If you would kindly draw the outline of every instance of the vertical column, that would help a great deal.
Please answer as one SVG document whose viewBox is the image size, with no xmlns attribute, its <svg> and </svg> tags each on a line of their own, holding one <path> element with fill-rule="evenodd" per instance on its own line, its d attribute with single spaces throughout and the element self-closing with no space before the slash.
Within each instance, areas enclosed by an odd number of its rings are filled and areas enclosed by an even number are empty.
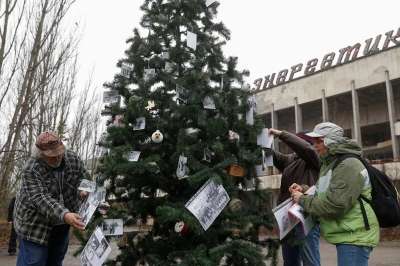
<svg viewBox="0 0 400 266">
<path fill-rule="evenodd" d="M 298 98 L 296 97 L 294 98 L 295 116 L 295 127 L 296 133 L 303 131 L 303 127 L 302 114 L 301 106 L 298 103 Z"/>
<path fill-rule="evenodd" d="M 322 89 L 322 118 L 323 122 L 325 122 L 329 121 L 329 114 L 328 103 L 326 97 L 325 89 Z"/>
<path fill-rule="evenodd" d="M 278 121 L 277 112 L 275 111 L 274 104 L 272 104 L 271 115 L 271 127 L 277 129 L 278 129 Z M 275 139 L 274 142 L 274 149 L 278 151 L 279 151 L 279 143 L 278 139 Z"/>
<path fill-rule="evenodd" d="M 355 84 L 354 79 L 351 83 L 352 102 L 353 116 L 353 137 L 362 148 L 361 128 L 360 125 L 360 119 L 359 102 L 358 93 L 355 87 Z"/>
<path fill-rule="evenodd" d="M 399 147 L 397 137 L 395 134 L 395 109 L 394 102 L 392 85 L 389 76 L 389 72 L 385 70 L 385 75 L 386 93 L 387 97 L 388 113 L 390 125 L 391 137 L 392 142 L 393 158 L 398 158 L 399 156 Z"/>
</svg>

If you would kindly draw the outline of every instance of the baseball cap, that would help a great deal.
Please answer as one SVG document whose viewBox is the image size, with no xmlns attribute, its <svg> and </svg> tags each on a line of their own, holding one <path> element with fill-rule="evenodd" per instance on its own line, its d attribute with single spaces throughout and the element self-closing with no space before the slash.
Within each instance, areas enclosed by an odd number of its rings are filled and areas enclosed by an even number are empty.
<svg viewBox="0 0 400 266">
<path fill-rule="evenodd" d="M 55 157 L 60 155 L 64 153 L 65 149 L 65 148 L 61 140 L 56 133 L 48 131 L 42 133 L 38 136 L 35 144 L 42 154 L 48 157 Z"/>
<path fill-rule="evenodd" d="M 317 124 L 312 132 L 306 133 L 307 136 L 314 138 L 318 138 L 323 137 L 334 139 L 343 137 L 344 133 L 344 129 L 339 126 L 333 123 L 329 122 L 322 122 L 324 123 Z"/>
</svg>

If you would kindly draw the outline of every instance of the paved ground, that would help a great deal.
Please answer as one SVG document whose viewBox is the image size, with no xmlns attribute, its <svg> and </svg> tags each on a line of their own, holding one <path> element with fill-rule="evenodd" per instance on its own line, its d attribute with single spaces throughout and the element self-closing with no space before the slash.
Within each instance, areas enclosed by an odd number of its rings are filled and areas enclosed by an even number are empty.
<svg viewBox="0 0 400 266">
<path fill-rule="evenodd" d="M 382 242 L 372 253 L 369 263 L 369 266 L 400 266 L 400 242 Z M 321 246 L 322 266 L 336 266 L 336 250 L 334 246 L 330 245 L 323 241 L 321 241 Z M 0 249 L 0 266 L 15 266 L 16 256 L 8 256 L 5 249 Z M 73 250 L 75 250 L 77 246 L 71 245 L 68 253 L 64 263 L 65 266 L 80 266 L 79 259 L 72 256 Z M 114 251 L 116 250 L 116 246 L 113 246 Z M 282 265 L 281 261 L 279 265 Z"/>
</svg>

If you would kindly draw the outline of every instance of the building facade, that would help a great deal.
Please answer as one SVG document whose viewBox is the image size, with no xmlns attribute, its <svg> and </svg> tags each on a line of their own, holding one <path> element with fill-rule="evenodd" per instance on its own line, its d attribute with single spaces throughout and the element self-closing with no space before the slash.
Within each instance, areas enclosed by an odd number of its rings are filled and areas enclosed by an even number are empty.
<svg viewBox="0 0 400 266">
<path fill-rule="evenodd" d="M 379 160 L 384 168 L 384 163 L 389 163 L 390 174 L 393 179 L 400 179 L 400 148 L 399 144 L 400 126 L 400 29 L 395 33 L 391 31 L 365 41 L 364 48 L 360 43 L 340 49 L 338 53 L 328 53 L 318 64 L 318 59 L 313 59 L 304 64 L 297 64 L 292 67 L 256 80 L 252 89 L 256 96 L 257 106 L 257 114 L 265 119 L 266 127 L 271 127 L 292 132 L 311 131 L 316 124 L 325 121 L 330 121 L 339 125 L 345 129 L 345 135 L 356 140 L 361 145 L 365 157 L 371 160 Z M 278 175 L 272 175 L 277 178 L 270 177 L 264 180 L 264 187 L 279 188 L 280 180 Z M 276 148 L 283 152 L 290 152 L 284 145 L 276 143 Z"/>
</svg>

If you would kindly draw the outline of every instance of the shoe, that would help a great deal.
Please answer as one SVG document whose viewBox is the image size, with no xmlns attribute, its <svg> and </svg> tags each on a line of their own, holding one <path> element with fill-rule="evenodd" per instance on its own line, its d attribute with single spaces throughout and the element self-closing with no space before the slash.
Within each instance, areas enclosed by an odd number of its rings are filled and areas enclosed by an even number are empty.
<svg viewBox="0 0 400 266">
<path fill-rule="evenodd" d="M 11 256 L 12 256 L 16 255 L 16 251 L 10 251 L 7 253 Z"/>
</svg>

